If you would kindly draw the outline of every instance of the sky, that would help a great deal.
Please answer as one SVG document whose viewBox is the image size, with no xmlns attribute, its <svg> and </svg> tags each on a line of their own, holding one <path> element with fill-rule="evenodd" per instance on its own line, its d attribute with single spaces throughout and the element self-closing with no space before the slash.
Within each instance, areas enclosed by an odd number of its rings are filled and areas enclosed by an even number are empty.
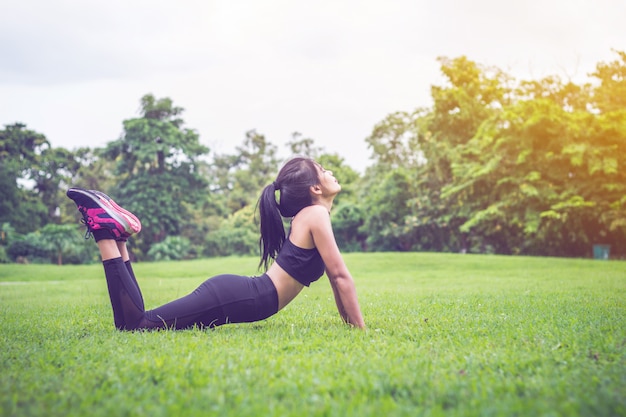
<svg viewBox="0 0 626 417">
<path fill-rule="evenodd" d="M 482 65 L 498 67 L 518 79 L 537 79 L 551 74 L 578 82 L 586 81 L 598 62 L 611 62 L 618 57 L 611 49 L 626 50 L 626 0 L 529 0 L 510 2 L 499 0 L 380 0 L 256 1 L 246 0 L 212 1 L 112 0 L 101 2 L 79 0 L 1 0 L 0 5 L 0 126 L 19 122 L 46 136 L 52 145 L 73 149 L 83 146 L 98 147 L 121 137 L 123 120 L 139 117 L 139 101 L 144 94 L 171 98 L 176 106 L 184 107 L 185 127 L 197 130 L 201 142 L 217 154 L 231 153 L 243 142 L 246 132 L 254 129 L 278 147 L 281 157 L 290 156 L 286 144 L 297 131 L 327 152 L 340 154 L 348 165 L 360 171 L 372 163 L 365 139 L 387 114 L 431 105 L 430 87 L 444 83 L 436 57 L 466 57 Z"/>
</svg>

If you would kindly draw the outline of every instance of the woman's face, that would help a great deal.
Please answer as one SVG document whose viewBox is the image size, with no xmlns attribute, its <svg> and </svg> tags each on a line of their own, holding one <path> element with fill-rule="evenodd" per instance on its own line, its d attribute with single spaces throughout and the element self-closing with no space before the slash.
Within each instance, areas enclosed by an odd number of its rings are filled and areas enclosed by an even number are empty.
<svg viewBox="0 0 626 417">
<path fill-rule="evenodd" d="M 341 191 L 341 186 L 338 181 L 330 170 L 325 170 L 321 165 L 317 165 L 318 169 L 318 176 L 323 195 L 328 196 L 333 196 L 337 194 Z"/>
</svg>

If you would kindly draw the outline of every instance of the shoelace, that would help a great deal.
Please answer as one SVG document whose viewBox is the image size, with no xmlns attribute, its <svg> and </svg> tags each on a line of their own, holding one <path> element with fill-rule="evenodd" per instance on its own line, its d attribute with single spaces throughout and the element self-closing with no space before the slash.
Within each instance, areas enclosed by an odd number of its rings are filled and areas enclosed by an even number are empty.
<svg viewBox="0 0 626 417">
<path fill-rule="evenodd" d="M 84 217 L 79 221 L 87 227 L 87 229 L 84 236 L 84 239 L 87 240 L 94 235 L 92 233 L 89 229 L 88 223 L 85 219 L 85 217 Z"/>
<path fill-rule="evenodd" d="M 87 210 L 85 207 L 79 206 L 78 209 L 84 217 L 79 221 L 84 225 L 85 225 L 87 230 L 86 231 L 84 237 L 85 240 L 87 240 L 91 237 L 93 236 L 93 235 L 89 227 L 89 223 L 88 219 L 91 217 L 87 215 Z"/>
</svg>

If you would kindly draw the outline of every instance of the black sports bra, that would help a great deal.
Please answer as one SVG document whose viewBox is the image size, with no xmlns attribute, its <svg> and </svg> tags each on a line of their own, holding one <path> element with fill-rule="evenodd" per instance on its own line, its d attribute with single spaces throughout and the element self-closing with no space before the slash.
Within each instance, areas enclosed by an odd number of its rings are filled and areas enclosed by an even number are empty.
<svg viewBox="0 0 626 417">
<path fill-rule="evenodd" d="M 312 248 L 308 249 L 299 247 L 293 244 L 287 236 L 275 261 L 290 275 L 302 284 L 308 287 L 311 283 L 319 279 L 324 274 L 325 266 L 317 248 Z"/>
</svg>

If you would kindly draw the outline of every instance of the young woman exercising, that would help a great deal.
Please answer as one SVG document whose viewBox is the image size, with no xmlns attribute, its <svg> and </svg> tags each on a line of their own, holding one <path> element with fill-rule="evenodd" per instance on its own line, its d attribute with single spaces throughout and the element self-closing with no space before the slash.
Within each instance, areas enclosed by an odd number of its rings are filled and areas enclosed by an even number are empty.
<svg viewBox="0 0 626 417">
<path fill-rule="evenodd" d="M 136 216 L 119 206 L 107 195 L 99 191 L 70 188 L 66 195 L 76 203 L 90 234 L 94 236 L 101 254 L 116 327 L 120 330 L 166 329 L 186 329 L 194 326 L 213 327 L 229 323 L 253 322 L 265 319 L 278 312 L 299 294 L 304 287 L 319 279 L 325 271 L 330 281 L 339 313 L 344 321 L 350 325 L 361 328 L 365 326 L 358 302 L 354 282 L 344 262 L 335 240 L 329 214 L 335 197 L 342 188 L 330 171 L 325 170 L 316 162 L 307 158 L 294 158 L 286 163 L 273 183 L 265 187 L 259 200 L 261 238 L 260 245 L 262 251 L 260 265 L 266 270 L 261 276 L 253 277 L 225 274 L 209 278 L 190 294 L 151 310 L 145 311 L 143 297 L 132 269 L 126 245 L 127 238 L 141 230 L 141 223 Z M 289 233 L 286 237 L 282 217 L 292 218 Z M 279 202 L 275 199 L 278 190 Z"/>
</svg>

